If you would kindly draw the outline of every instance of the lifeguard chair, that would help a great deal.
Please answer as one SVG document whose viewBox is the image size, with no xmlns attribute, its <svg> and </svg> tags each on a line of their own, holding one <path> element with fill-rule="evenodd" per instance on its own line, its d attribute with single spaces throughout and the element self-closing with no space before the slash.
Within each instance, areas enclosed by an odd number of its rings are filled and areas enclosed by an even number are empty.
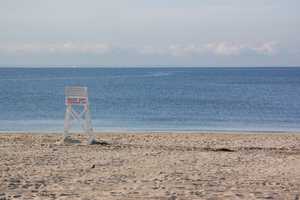
<svg viewBox="0 0 300 200">
<path fill-rule="evenodd" d="M 90 111 L 89 106 L 88 94 L 87 87 L 65 87 L 65 101 L 66 109 L 64 123 L 64 140 L 65 142 L 68 137 L 70 137 L 70 132 L 69 132 L 73 121 L 75 121 L 79 122 L 85 133 L 88 134 L 89 138 L 88 143 L 90 144 L 95 140 L 92 127 Z M 79 107 L 75 109 L 73 107 Z"/>
</svg>

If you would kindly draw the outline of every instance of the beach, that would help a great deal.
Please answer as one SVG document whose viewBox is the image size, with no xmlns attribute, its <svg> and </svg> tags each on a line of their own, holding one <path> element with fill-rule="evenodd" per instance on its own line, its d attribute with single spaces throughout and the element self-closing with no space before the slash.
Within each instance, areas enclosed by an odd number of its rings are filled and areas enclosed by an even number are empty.
<svg viewBox="0 0 300 200">
<path fill-rule="evenodd" d="M 5 133 L 0 134 L 0 199 L 118 199 L 122 200 L 135 199 L 187 200 L 194 199 L 300 199 L 300 133 L 232 133 L 228 132 L 174 133 L 170 132 L 158 133 L 143 132 L 125 133 L 96 133 L 97 141 L 106 141 L 99 144 L 91 145 L 86 144 L 87 139 L 85 134 L 72 134 L 72 141 L 63 143 L 61 134 Z"/>
</svg>

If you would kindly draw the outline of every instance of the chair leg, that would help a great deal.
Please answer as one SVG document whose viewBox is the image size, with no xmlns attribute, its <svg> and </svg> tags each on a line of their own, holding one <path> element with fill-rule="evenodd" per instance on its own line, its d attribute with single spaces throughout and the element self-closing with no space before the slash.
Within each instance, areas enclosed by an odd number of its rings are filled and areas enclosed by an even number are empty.
<svg viewBox="0 0 300 200">
<path fill-rule="evenodd" d="M 69 135 L 70 124 L 71 116 L 71 108 L 72 110 L 71 106 L 67 106 L 65 114 L 64 125 L 64 132 L 63 139 L 65 140 Z"/>
</svg>

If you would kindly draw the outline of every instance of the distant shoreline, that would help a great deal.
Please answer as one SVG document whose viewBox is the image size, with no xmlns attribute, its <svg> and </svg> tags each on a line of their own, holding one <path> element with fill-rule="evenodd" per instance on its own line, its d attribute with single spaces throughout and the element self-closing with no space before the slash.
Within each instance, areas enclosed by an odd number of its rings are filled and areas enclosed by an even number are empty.
<svg viewBox="0 0 300 200">
<path fill-rule="evenodd" d="M 206 130 L 200 131 L 175 131 L 171 130 L 167 131 L 149 131 L 139 130 L 135 131 L 127 130 L 129 131 L 123 130 L 106 130 L 104 131 L 94 131 L 94 134 L 98 135 L 105 134 L 176 134 L 202 134 L 231 135 L 229 134 L 236 135 L 296 135 L 300 134 L 300 131 L 226 131 L 218 130 L 204 131 Z M 9 134 L 19 134 L 40 135 L 38 134 L 45 135 L 58 135 L 63 134 L 63 131 L 0 131 L 1 136 L 2 135 Z M 86 134 L 82 131 L 74 131 L 70 133 L 73 134 Z"/>
</svg>

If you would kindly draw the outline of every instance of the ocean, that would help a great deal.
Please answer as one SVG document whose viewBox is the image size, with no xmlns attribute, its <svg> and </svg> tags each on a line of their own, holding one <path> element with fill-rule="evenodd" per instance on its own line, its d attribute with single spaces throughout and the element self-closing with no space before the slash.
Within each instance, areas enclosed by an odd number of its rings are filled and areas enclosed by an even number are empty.
<svg viewBox="0 0 300 200">
<path fill-rule="evenodd" d="M 51 131 L 62 132 L 65 108 L 64 101 L 64 86 L 88 86 L 93 126 L 95 131 L 300 131 L 300 68 L 185 68 L 180 68 L 0 68 L 0 132 L 15 131 Z M 75 125 L 73 130 L 78 131 L 80 126 Z"/>
</svg>

